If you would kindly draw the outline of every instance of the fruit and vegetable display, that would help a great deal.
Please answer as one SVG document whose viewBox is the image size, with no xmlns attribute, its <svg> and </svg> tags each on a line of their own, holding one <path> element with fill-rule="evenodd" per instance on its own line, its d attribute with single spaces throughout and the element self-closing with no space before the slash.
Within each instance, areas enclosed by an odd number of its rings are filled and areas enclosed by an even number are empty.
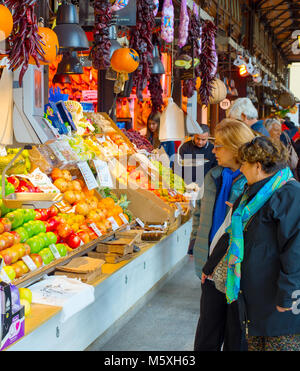
<svg viewBox="0 0 300 371">
<path fill-rule="evenodd" d="M 9 176 L 7 179 L 8 183 L 14 186 L 15 190 L 15 193 L 21 193 L 25 192 L 36 193 L 42 193 L 42 190 L 38 187 L 34 186 L 31 181 L 17 176 Z"/>
<path fill-rule="evenodd" d="M 168 189 L 174 190 L 182 194 L 184 194 L 186 190 L 186 188 L 184 180 L 179 176 L 172 171 L 173 170 L 162 165 L 162 163 L 158 161 L 152 160 L 152 163 L 157 169 L 163 185 L 163 188 L 167 186 L 167 190 Z"/>
<path fill-rule="evenodd" d="M 7 174 L 7 175 L 16 174 L 27 174 L 31 169 L 31 163 L 29 158 L 29 154 L 28 150 L 23 150 L 22 154 L 16 159 L 13 165 L 8 169 Z M 19 150 L 20 149 L 8 149 L 6 150 L 7 154 L 6 156 L 0 156 L 0 171 L 1 173 L 4 169 L 15 156 Z"/>
<path fill-rule="evenodd" d="M 139 132 L 133 129 L 129 129 L 129 130 L 122 129 L 123 132 L 133 144 L 135 144 L 138 149 L 141 150 L 143 149 L 150 153 L 151 152 L 152 152 L 154 148 L 153 147 L 146 137 L 142 136 Z"/>
<path fill-rule="evenodd" d="M 124 200 L 117 200 L 117 203 L 112 197 L 106 197 L 101 199 L 97 199 L 93 196 L 86 199 L 86 203 L 80 202 L 75 205 L 75 212 L 69 213 L 60 213 L 56 206 L 46 209 L 18 209 L 8 212 L 0 220 L 0 255 L 3 259 L 5 264 L 4 270 L 12 282 L 15 278 L 19 278 L 30 271 L 51 263 L 56 259 L 55 252 L 58 252 L 59 257 L 63 257 L 75 249 L 96 239 L 102 234 L 109 232 L 112 228 L 112 222 L 107 219 L 112 217 L 119 227 L 126 223 L 121 219 L 120 214 L 129 222 L 131 217 L 129 212 L 124 209 L 120 206 Z M 28 262 L 33 264 L 34 269 Z"/>
</svg>

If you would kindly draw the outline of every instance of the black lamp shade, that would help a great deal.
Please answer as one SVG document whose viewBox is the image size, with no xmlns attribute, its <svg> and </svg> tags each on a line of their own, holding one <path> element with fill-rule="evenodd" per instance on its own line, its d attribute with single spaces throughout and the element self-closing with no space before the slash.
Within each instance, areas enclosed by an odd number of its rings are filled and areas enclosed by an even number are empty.
<svg viewBox="0 0 300 371">
<path fill-rule="evenodd" d="M 68 53 L 64 54 L 62 61 L 58 64 L 57 74 L 59 75 L 64 74 L 83 74 L 83 68 L 78 58 L 77 57 L 77 53 L 75 52 L 71 52 L 73 53 Z"/>
<path fill-rule="evenodd" d="M 79 23 L 79 19 L 75 5 L 64 2 L 59 6 L 56 20 L 57 24 L 54 31 L 57 35 L 59 41 L 60 49 L 71 49 L 79 51 L 82 50 L 89 50 L 89 43 L 84 30 L 80 27 Z"/>
<path fill-rule="evenodd" d="M 53 84 L 59 83 L 60 84 L 69 84 L 71 83 L 71 79 L 70 79 L 69 75 L 63 74 L 56 74 L 53 79 Z"/>
<path fill-rule="evenodd" d="M 153 50 L 153 61 L 152 74 L 165 74 L 165 69 L 162 62 L 161 61 L 159 53 L 158 46 L 156 45 Z"/>
</svg>

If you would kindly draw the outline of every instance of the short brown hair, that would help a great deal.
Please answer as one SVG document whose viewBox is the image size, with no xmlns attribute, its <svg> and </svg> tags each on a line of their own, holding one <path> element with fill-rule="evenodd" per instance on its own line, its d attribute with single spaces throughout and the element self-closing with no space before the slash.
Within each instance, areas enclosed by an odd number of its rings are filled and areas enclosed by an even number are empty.
<svg viewBox="0 0 300 371">
<path fill-rule="evenodd" d="M 274 142 L 270 139 L 266 137 L 262 136 L 254 139 L 250 142 L 245 144 L 239 149 L 238 156 L 240 162 L 256 163 L 257 162 L 261 163 L 263 171 L 268 174 L 270 174 L 288 166 L 287 164 L 289 157 L 288 151 L 285 146 L 281 143 Z"/>
</svg>

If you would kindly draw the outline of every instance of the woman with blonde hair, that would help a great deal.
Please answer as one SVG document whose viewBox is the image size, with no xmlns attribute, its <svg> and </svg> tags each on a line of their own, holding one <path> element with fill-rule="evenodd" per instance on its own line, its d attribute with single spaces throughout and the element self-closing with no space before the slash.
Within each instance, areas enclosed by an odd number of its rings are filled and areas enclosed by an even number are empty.
<svg viewBox="0 0 300 371">
<path fill-rule="evenodd" d="M 208 172 L 204 181 L 204 193 L 201 203 L 200 210 L 196 211 L 200 214 L 199 226 L 194 248 L 194 255 L 196 275 L 202 280 L 202 268 L 209 256 L 209 248 L 218 230 L 223 223 L 227 214 L 230 209 L 228 203 L 232 204 L 242 193 L 247 180 L 240 171 L 241 163 L 238 157 L 238 150 L 243 144 L 252 140 L 255 136 L 254 132 L 245 124 L 239 121 L 232 119 L 225 119 L 217 125 L 215 132 L 215 139 L 214 152 L 219 165 Z M 225 336 L 225 332 L 226 312 L 227 308 L 225 295 L 217 290 L 212 280 L 206 279 L 202 284 L 202 291 L 200 303 L 200 316 L 196 332 L 194 348 L 197 351 L 216 351 L 221 350 Z M 232 346 L 227 343 L 223 346 L 228 349 Z"/>
<path fill-rule="evenodd" d="M 265 137 L 258 137 L 242 146 L 239 151 L 239 159 L 242 163 L 241 171 L 247 179 L 248 186 L 233 206 L 231 222 L 224 235 L 228 235 L 228 244 L 218 244 L 215 248 L 203 270 L 206 275 L 212 274 L 220 262 L 226 261 L 226 272 L 224 290 L 229 309 L 234 305 L 237 309 L 235 318 L 248 336 L 248 350 L 263 351 L 275 351 L 300 350 L 300 321 L 298 300 L 300 283 L 300 186 L 287 165 L 288 152 L 280 142 L 276 143 Z M 228 327 L 229 334 L 233 327 Z"/>
</svg>

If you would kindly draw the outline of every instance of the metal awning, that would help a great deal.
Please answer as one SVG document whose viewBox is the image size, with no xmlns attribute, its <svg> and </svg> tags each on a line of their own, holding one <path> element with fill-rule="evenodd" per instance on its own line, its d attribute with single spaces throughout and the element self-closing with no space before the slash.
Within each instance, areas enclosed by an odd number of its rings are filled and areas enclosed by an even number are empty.
<svg viewBox="0 0 300 371">
<path fill-rule="evenodd" d="M 273 40 L 274 44 L 276 47 L 289 63 L 296 62 L 300 62 L 300 50 L 298 36 L 300 36 L 300 0 L 254 0 L 256 14 L 259 16 L 260 20 L 265 26 Z"/>
</svg>

